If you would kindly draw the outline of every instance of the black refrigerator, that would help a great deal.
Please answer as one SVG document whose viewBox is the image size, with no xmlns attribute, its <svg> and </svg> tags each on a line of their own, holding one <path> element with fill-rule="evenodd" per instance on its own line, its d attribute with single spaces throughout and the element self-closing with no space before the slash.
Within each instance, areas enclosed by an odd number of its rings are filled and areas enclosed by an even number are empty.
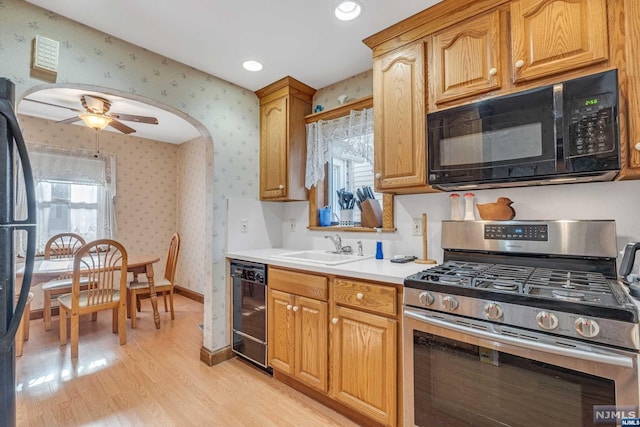
<svg viewBox="0 0 640 427">
<path fill-rule="evenodd" d="M 35 195 L 33 179 L 25 143 L 20 130 L 14 109 L 15 87 L 11 81 L 5 78 L 0 78 L 0 426 L 16 426 L 16 389 L 14 339 L 27 302 L 33 268 L 35 245 Z M 16 243 L 19 238 L 21 245 L 26 239 L 26 250 L 20 252 L 20 256 L 24 256 L 24 274 L 20 293 L 16 302 L 15 277 Z M 18 185 L 24 185 L 26 196 L 26 213 L 17 212 L 16 203 L 18 195 Z"/>
</svg>

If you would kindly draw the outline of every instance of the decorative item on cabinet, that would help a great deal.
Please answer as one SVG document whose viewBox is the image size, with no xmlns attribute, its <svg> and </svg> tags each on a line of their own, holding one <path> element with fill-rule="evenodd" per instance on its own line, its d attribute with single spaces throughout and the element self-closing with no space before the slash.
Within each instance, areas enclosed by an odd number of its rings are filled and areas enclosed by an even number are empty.
<svg viewBox="0 0 640 427">
<path fill-rule="evenodd" d="M 509 198 L 503 197 L 499 197 L 495 203 L 476 204 L 480 218 L 484 220 L 510 220 L 514 218 L 516 214 L 514 209 L 510 206 L 513 202 Z"/>
<path fill-rule="evenodd" d="M 311 113 L 312 105 L 312 98 L 315 93 L 314 89 L 290 77 L 286 77 L 255 92 L 260 100 L 260 199 L 275 201 L 308 200 L 308 193 L 304 184 L 305 177 L 306 143 L 305 116 Z"/>
</svg>

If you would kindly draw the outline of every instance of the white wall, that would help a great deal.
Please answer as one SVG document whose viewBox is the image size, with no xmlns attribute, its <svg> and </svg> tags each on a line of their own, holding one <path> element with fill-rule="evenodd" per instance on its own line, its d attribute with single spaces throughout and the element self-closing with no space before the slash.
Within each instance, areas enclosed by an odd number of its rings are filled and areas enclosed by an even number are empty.
<svg viewBox="0 0 640 427">
<path fill-rule="evenodd" d="M 618 248 L 621 252 L 629 241 L 640 241 L 640 181 L 632 181 L 555 185 L 534 187 L 482 190 L 474 192 L 476 203 L 495 202 L 498 197 L 508 197 L 514 202 L 512 206 L 516 212 L 515 220 L 574 219 L 612 219 L 616 221 Z M 390 258 L 396 254 L 422 256 L 422 236 L 412 236 L 412 218 L 421 218 L 423 212 L 428 214 L 428 257 L 442 262 L 442 251 L 440 247 L 441 231 L 441 221 L 450 219 L 450 193 L 395 196 L 394 202 L 395 224 L 397 231 L 393 233 L 382 233 L 383 246 L 385 258 Z M 272 239 L 273 246 L 295 250 L 304 249 L 331 249 L 333 245 L 324 238 L 326 231 L 308 231 L 308 204 L 304 202 L 281 203 L 282 211 L 268 210 L 269 215 L 280 215 L 281 245 L 277 246 L 277 239 Z M 340 232 L 344 244 L 355 248 L 357 240 L 362 240 L 365 253 L 373 254 L 375 250 L 376 233 L 356 233 Z M 266 206 L 275 204 L 241 200 L 235 201 L 235 209 L 240 212 L 253 212 L 258 216 L 264 214 L 255 206 Z M 240 224 L 231 224 L 235 219 L 230 219 L 229 235 L 235 234 Z M 278 228 L 277 220 L 272 217 L 270 221 L 272 229 Z M 288 225 L 292 219 L 296 224 L 295 230 L 291 231 Z M 259 239 L 258 243 L 264 245 L 267 240 Z M 257 218 L 256 224 L 264 220 Z"/>
</svg>

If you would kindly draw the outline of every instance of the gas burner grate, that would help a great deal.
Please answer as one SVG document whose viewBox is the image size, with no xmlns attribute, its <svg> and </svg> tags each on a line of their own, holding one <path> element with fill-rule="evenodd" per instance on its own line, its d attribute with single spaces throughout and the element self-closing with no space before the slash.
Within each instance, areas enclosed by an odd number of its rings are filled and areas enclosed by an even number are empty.
<svg viewBox="0 0 640 427">
<path fill-rule="evenodd" d="M 534 270 L 534 267 L 497 264 L 490 268 L 479 273 L 475 279 L 473 285 L 474 287 L 494 290 L 506 292 L 513 292 L 522 293 L 527 280 Z"/>
<path fill-rule="evenodd" d="M 530 278 L 528 284 L 532 286 L 548 287 L 577 292 L 582 291 L 610 294 L 612 293 L 608 280 L 602 274 L 598 273 L 548 269 L 538 268 Z"/>
<path fill-rule="evenodd" d="M 478 273 L 490 268 L 492 264 L 455 261 L 449 261 L 441 265 L 432 268 L 422 272 L 420 279 L 445 285 L 471 286 L 473 282 L 473 278 L 478 275 Z"/>
</svg>

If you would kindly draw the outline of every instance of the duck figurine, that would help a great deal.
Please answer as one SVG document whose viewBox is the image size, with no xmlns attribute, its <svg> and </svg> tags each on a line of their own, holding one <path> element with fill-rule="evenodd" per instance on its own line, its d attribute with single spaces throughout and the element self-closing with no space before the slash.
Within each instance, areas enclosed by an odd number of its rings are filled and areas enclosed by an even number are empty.
<svg viewBox="0 0 640 427">
<path fill-rule="evenodd" d="M 512 220 L 515 216 L 515 210 L 510 206 L 513 202 L 509 198 L 503 197 L 499 197 L 495 203 L 476 204 L 480 217 L 484 220 Z"/>
</svg>

